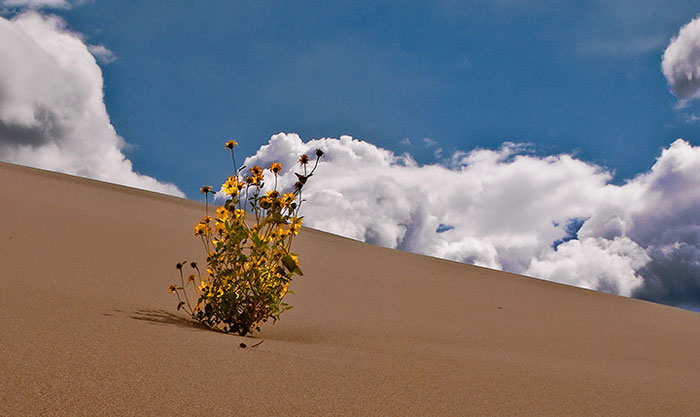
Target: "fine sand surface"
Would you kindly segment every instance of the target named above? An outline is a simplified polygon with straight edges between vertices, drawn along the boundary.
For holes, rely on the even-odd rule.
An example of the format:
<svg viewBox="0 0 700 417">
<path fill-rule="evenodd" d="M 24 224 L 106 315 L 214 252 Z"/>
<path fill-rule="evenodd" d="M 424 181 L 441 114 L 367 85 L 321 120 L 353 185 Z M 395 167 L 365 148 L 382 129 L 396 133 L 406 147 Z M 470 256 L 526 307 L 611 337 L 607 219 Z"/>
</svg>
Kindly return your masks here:
<svg viewBox="0 0 700 417">
<path fill-rule="evenodd" d="M 100 415 L 223 416 L 478 416 L 700 416 L 700 314 L 674 308 L 364 244 L 311 229 L 304 229 L 295 243 L 305 275 L 294 281 L 288 301 L 295 306 L 276 324 L 269 323 L 252 339 L 207 331 L 186 321 L 166 287 L 180 278 L 174 264 L 182 259 L 202 261 L 202 245 L 192 234 L 193 225 L 203 214 L 203 204 L 90 180 L 0 163 L 0 416 Z"/>
</svg>

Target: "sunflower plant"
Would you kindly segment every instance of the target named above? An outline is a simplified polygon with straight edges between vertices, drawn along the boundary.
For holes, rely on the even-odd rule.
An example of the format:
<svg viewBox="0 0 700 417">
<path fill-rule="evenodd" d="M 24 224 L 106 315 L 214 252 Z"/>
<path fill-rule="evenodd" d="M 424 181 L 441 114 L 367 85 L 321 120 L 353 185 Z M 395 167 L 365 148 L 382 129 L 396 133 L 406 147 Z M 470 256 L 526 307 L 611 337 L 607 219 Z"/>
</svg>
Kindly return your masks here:
<svg viewBox="0 0 700 417">
<path fill-rule="evenodd" d="M 293 277 L 302 274 L 297 254 L 291 251 L 292 241 L 299 232 L 303 219 L 299 214 L 302 190 L 309 178 L 313 175 L 323 154 L 321 150 L 316 151 L 316 160 L 311 168 L 309 155 L 301 155 L 298 162 L 302 173 L 296 173 L 298 180 L 290 191 L 277 191 L 277 181 L 283 165 L 273 162 L 267 171 L 274 181 L 274 186 L 265 192 L 265 170 L 259 166 L 253 166 L 244 174 L 245 165 L 237 169 L 234 150 L 237 143 L 231 139 L 224 146 L 231 152 L 234 174 L 223 183 L 220 191 L 226 195 L 225 203 L 215 209 L 212 217 L 209 212 L 209 196 L 215 194 L 211 186 L 202 187 L 201 191 L 205 196 L 205 216 L 194 226 L 194 233 L 202 242 L 207 255 L 205 271 L 201 271 L 196 262 L 181 262 L 176 265 L 180 275 L 180 283 L 171 285 L 168 290 L 178 297 L 177 310 L 182 309 L 195 320 L 211 328 L 243 336 L 257 329 L 269 319 L 277 321 L 282 313 L 293 307 L 283 301 Z M 190 274 L 184 272 L 189 266 Z"/>
</svg>

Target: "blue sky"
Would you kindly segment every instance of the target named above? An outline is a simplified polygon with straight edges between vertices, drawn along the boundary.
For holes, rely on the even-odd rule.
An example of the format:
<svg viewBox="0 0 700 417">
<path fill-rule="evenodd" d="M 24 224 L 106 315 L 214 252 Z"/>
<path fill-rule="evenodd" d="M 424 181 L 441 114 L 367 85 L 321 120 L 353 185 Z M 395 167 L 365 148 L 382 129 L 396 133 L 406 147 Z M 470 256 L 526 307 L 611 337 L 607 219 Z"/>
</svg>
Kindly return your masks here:
<svg viewBox="0 0 700 417">
<path fill-rule="evenodd" d="M 446 155 L 455 149 L 496 148 L 504 141 L 531 142 L 541 153 L 571 153 L 615 171 L 618 182 L 650 168 L 661 148 L 680 136 L 697 145 L 700 123 L 685 122 L 692 109 L 675 110 L 676 98 L 670 94 L 660 66 L 662 51 L 681 26 L 700 13 L 695 2 L 608 2 L 570 2 L 542 1 L 520 2 L 494 1 L 465 6 L 455 1 L 323 2 L 215 1 L 195 7 L 188 1 L 95 1 L 61 12 L 71 28 L 84 34 L 92 43 L 101 43 L 114 52 L 117 60 L 103 67 L 107 108 L 118 133 L 135 146 L 127 153 L 138 171 L 172 182 L 194 198 L 201 182 L 216 182 L 224 173 L 223 163 L 209 164 L 218 158 L 221 142 L 228 137 L 240 139 L 242 153 L 251 154 L 272 135 L 281 131 L 298 133 L 305 139 L 348 134 L 398 152 L 409 151 L 420 163 L 434 162 L 433 150 L 421 145 L 424 137 L 438 143 Z M 409 137 L 412 148 L 400 142 Z"/>
<path fill-rule="evenodd" d="M 327 154 L 305 192 L 305 225 L 370 243 L 688 308 L 700 308 L 700 7 L 690 1 L 598 1 L 576 2 L 491 0 L 475 5 L 454 1 L 319 2 L 223 1 L 194 1 L 0 0 L 0 160 L 49 169 L 196 199 L 201 185 L 219 185 L 232 171 L 222 143 L 234 137 L 240 161 L 264 166 L 282 160 L 279 187 L 292 187 L 297 155 L 320 148 Z"/>
</svg>

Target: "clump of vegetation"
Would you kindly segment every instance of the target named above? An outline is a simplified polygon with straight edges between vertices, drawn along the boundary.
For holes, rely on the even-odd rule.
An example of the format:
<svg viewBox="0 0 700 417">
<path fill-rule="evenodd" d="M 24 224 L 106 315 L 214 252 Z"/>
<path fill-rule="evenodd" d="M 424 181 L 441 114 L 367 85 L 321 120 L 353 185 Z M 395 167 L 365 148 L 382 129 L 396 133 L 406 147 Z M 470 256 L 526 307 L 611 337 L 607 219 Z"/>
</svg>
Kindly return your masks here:
<svg viewBox="0 0 700 417">
<path fill-rule="evenodd" d="M 211 328 L 244 336 L 254 330 L 260 330 L 260 326 L 269 319 L 278 320 L 281 314 L 292 307 L 283 301 L 293 277 L 302 274 L 297 254 L 291 251 L 292 241 L 301 228 L 303 218 L 299 215 L 303 188 L 316 169 L 323 152 L 317 149 L 314 166 L 309 169 L 310 159 L 307 155 L 301 155 L 298 162 L 303 173 L 297 173 L 298 180 L 291 191 L 281 192 L 277 190 L 277 180 L 283 166 L 277 162 L 271 164 L 268 171 L 274 180 L 274 187 L 263 194 L 265 174 L 261 166 L 253 166 L 244 177 L 244 167 L 236 168 L 234 147 L 238 144 L 232 140 L 225 143 L 225 148 L 230 150 L 235 174 L 225 181 L 221 190 L 227 196 L 224 204 L 216 209 L 214 219 L 209 213 L 209 194 L 215 194 L 211 186 L 202 187 L 201 192 L 206 196 L 205 216 L 194 226 L 194 233 L 202 242 L 207 254 L 205 271 L 201 271 L 197 263 L 184 261 L 177 264 L 181 280 L 179 285 L 170 285 L 169 290 L 178 297 L 177 310 L 183 309 L 195 320 Z M 189 275 L 185 271 L 188 265 L 192 269 Z M 246 201 L 249 206 L 248 214 L 245 209 Z"/>
</svg>

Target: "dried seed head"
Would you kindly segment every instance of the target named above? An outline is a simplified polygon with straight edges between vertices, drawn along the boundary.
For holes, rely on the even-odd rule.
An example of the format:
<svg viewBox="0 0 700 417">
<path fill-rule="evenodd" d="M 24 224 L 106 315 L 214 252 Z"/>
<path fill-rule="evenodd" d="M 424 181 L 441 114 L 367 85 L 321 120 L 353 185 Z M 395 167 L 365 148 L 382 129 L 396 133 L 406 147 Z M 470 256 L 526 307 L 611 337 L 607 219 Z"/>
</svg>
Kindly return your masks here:
<svg viewBox="0 0 700 417">
<path fill-rule="evenodd" d="M 308 179 L 311 175 L 306 175 L 308 176 L 301 175 L 297 173 L 295 173 L 299 181 L 302 185 L 306 183 Z"/>
</svg>

